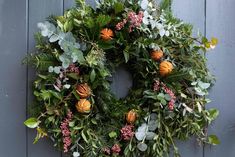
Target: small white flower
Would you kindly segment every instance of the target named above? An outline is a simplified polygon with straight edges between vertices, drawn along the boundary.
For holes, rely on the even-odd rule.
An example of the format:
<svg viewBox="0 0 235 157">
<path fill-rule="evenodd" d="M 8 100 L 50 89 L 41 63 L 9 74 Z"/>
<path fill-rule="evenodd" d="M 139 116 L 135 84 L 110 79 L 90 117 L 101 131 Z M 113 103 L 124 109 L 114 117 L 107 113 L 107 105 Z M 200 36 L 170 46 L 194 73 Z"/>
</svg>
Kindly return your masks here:
<svg viewBox="0 0 235 157">
<path fill-rule="evenodd" d="M 73 157 L 79 157 L 80 155 L 80 153 L 78 152 L 73 152 Z"/>
<path fill-rule="evenodd" d="M 68 84 L 67 84 L 66 83 L 63 87 L 67 89 L 68 89 L 72 86 Z"/>
</svg>

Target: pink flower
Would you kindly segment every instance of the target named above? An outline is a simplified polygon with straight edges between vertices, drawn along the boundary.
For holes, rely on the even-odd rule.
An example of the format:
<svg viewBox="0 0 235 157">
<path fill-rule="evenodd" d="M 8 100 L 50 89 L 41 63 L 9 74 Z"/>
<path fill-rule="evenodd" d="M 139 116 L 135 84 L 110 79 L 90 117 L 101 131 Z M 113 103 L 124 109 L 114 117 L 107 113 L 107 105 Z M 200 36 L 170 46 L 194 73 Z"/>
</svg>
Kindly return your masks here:
<svg viewBox="0 0 235 157">
<path fill-rule="evenodd" d="M 141 10 L 137 15 L 135 12 L 132 11 L 128 13 L 128 15 L 127 19 L 123 19 L 123 21 L 122 21 L 118 23 L 117 22 L 116 29 L 116 30 L 120 30 L 124 27 L 127 22 L 131 23 L 130 24 L 129 28 L 129 32 L 132 32 L 134 28 L 139 27 L 140 27 L 143 21 L 143 18 L 144 14 Z"/>
<path fill-rule="evenodd" d="M 128 15 L 128 21 L 130 22 L 129 31 L 130 32 L 134 31 L 133 30 L 133 28 L 140 27 L 143 21 L 143 15 L 144 15 L 142 11 L 141 10 L 138 14 L 138 15 L 134 12 L 129 12 Z"/>
<path fill-rule="evenodd" d="M 135 127 L 132 125 L 127 125 L 120 130 L 121 131 L 121 135 L 122 139 L 126 140 L 127 141 L 131 139 L 134 135 L 133 128 Z"/>
<path fill-rule="evenodd" d="M 69 148 L 72 143 L 70 136 L 70 132 L 71 133 L 69 129 L 69 123 L 72 119 L 73 114 L 71 114 L 73 113 L 69 110 L 67 114 L 67 117 L 62 121 L 60 126 L 63 137 L 63 144 L 64 152 L 68 152 Z"/>
<path fill-rule="evenodd" d="M 121 151 L 121 149 L 119 145 L 118 144 L 114 144 L 116 145 L 113 145 L 112 149 L 111 147 L 112 152 L 119 155 L 119 154 Z"/>
<path fill-rule="evenodd" d="M 79 68 L 75 66 L 77 65 L 73 64 L 70 64 L 68 68 L 67 67 L 66 71 L 71 73 L 75 73 L 79 74 L 80 72 Z"/>
<path fill-rule="evenodd" d="M 171 99 L 168 104 L 169 111 L 170 109 L 171 111 L 174 109 L 174 105 L 176 100 L 176 97 L 173 91 L 167 87 L 164 83 L 161 83 L 163 89 L 165 93 L 167 93 L 171 98 Z"/>
<path fill-rule="evenodd" d="M 123 21 L 118 23 L 116 26 L 116 30 L 120 30 L 124 27 L 127 22 L 126 18 L 125 20 L 124 18 Z"/>
</svg>

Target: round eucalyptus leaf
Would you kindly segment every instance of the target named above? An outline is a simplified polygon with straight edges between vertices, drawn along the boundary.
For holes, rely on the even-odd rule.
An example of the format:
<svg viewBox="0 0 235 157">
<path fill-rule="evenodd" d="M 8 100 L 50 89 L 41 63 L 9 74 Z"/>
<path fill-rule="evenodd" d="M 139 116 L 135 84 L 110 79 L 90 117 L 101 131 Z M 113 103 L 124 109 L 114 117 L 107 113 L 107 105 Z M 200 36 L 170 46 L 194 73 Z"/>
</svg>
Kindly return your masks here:
<svg viewBox="0 0 235 157">
<path fill-rule="evenodd" d="M 148 146 L 144 143 L 142 143 L 142 142 L 138 144 L 137 147 L 139 150 L 143 152 L 146 151 Z"/>
</svg>

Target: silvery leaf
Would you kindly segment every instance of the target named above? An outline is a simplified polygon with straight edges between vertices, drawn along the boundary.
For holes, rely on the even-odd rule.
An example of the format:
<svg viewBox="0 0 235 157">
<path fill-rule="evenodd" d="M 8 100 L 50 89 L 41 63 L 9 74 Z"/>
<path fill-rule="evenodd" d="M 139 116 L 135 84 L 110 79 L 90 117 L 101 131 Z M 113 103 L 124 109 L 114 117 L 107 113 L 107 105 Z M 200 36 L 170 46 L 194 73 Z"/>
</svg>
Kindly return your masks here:
<svg viewBox="0 0 235 157">
<path fill-rule="evenodd" d="M 37 25 L 38 27 L 41 31 L 42 36 L 46 37 L 50 37 L 55 31 L 56 30 L 55 26 L 47 21 L 43 23 L 38 23 Z"/>
<path fill-rule="evenodd" d="M 147 127 L 147 125 L 148 124 L 144 123 L 138 128 L 138 131 L 146 131 Z"/>
<path fill-rule="evenodd" d="M 159 32 L 159 33 L 162 38 L 165 34 L 165 30 L 164 29 L 160 29 Z"/>
<path fill-rule="evenodd" d="M 135 135 L 136 139 L 140 141 L 141 141 L 145 138 L 146 134 L 145 132 L 136 132 Z"/>
<path fill-rule="evenodd" d="M 73 157 L 79 157 L 80 155 L 80 153 L 78 152 L 73 152 Z"/>
<path fill-rule="evenodd" d="M 57 75 L 58 74 L 61 72 L 61 67 L 57 66 L 58 67 L 54 67 L 54 71 Z"/>
<path fill-rule="evenodd" d="M 148 124 L 148 129 L 151 131 L 155 131 L 157 129 L 158 125 L 156 120 L 150 120 Z"/>
<path fill-rule="evenodd" d="M 147 150 L 147 145 L 146 144 L 141 142 L 141 143 L 138 144 L 137 147 L 139 150 L 143 152 Z"/>
<path fill-rule="evenodd" d="M 141 4 L 140 4 L 142 9 L 145 10 L 147 9 L 148 5 L 148 0 L 142 0 Z"/>
<path fill-rule="evenodd" d="M 135 135 L 138 141 L 139 140 L 140 141 L 144 139 L 145 138 L 148 127 L 146 123 L 144 123 L 137 129 L 137 133 L 136 131 Z"/>
<path fill-rule="evenodd" d="M 51 43 L 55 42 L 59 40 L 59 36 L 57 35 L 52 35 L 49 40 Z"/>
<path fill-rule="evenodd" d="M 148 17 L 144 17 L 143 19 L 143 23 L 146 25 L 150 24 L 149 23 Z"/>
<path fill-rule="evenodd" d="M 153 120 L 157 120 L 157 114 L 155 113 L 151 113 L 150 115 L 150 119 Z"/>
<path fill-rule="evenodd" d="M 152 132 L 147 132 L 146 136 L 146 140 L 153 140 L 153 139 L 156 135 L 156 133 Z"/>
<path fill-rule="evenodd" d="M 198 84 L 202 89 L 206 89 L 210 87 L 210 83 L 205 83 L 201 81 L 199 81 Z"/>
<path fill-rule="evenodd" d="M 51 66 L 48 67 L 48 72 L 52 73 L 54 70 L 55 69 Z"/>
</svg>

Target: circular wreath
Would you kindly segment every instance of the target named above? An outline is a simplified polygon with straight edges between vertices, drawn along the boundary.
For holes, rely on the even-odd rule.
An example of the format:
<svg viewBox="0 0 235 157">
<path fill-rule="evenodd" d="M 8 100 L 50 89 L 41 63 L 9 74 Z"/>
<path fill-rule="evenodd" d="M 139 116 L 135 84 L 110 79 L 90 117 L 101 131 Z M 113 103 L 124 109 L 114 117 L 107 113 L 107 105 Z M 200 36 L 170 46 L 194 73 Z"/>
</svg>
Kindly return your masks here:
<svg viewBox="0 0 235 157">
<path fill-rule="evenodd" d="M 176 18 L 171 13 L 169 0 L 164 0 L 159 4 L 146 0 L 106 0 L 97 2 L 96 8 L 86 5 L 84 0 L 76 0 L 76 7 L 69 10 L 62 16 L 50 16 L 46 22 L 37 24 L 40 32 L 36 34 L 37 46 L 37 52 L 26 58 L 27 63 L 32 63 L 36 69 L 37 77 L 34 83 L 34 93 L 36 100 L 31 110 L 32 117 L 25 121 L 25 125 L 31 128 L 36 128 L 37 134 L 35 141 L 46 136 L 50 137 L 58 148 L 75 157 L 82 156 L 86 157 L 99 156 L 125 156 L 129 157 L 142 156 L 163 156 L 169 153 L 172 146 L 175 156 L 180 156 L 175 144 L 175 140 L 185 140 L 192 136 L 197 137 L 201 142 L 213 144 L 220 143 L 215 135 L 208 136 L 204 128 L 217 117 L 218 113 L 217 109 L 206 109 L 205 105 L 210 101 L 206 97 L 214 79 L 207 69 L 205 53 L 208 49 L 214 48 L 217 43 L 216 37 L 209 40 L 202 36 L 192 37 L 192 27 Z M 118 99 L 111 91 L 110 87 L 112 75 L 119 66 L 125 66 L 132 75 L 133 83 L 128 95 L 124 98 Z"/>
</svg>

